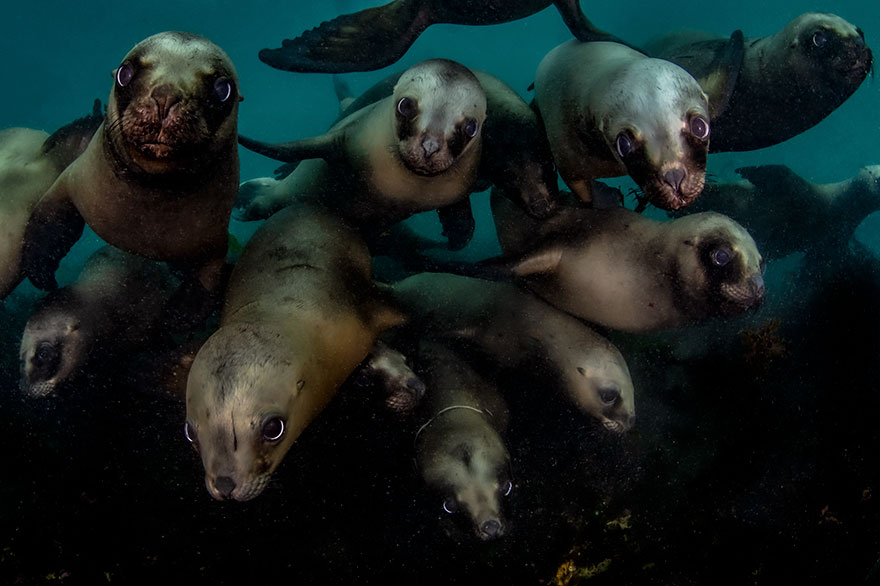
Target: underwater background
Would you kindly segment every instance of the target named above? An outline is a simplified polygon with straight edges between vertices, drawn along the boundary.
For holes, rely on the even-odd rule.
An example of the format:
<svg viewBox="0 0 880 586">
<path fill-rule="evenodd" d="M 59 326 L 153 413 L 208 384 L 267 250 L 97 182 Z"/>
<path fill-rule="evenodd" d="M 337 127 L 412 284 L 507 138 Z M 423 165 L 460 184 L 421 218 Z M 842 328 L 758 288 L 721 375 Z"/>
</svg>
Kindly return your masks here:
<svg viewBox="0 0 880 586">
<path fill-rule="evenodd" d="M 415 579 L 426 583 L 589 584 L 880 584 L 880 511 L 877 506 L 880 389 L 878 385 L 880 220 L 868 216 L 855 235 L 860 245 L 837 265 L 814 271 L 803 254 L 769 264 L 766 302 L 758 313 L 666 334 L 614 337 L 633 373 L 639 418 L 625 438 L 609 438 L 563 405 L 541 405 L 507 438 L 516 464 L 511 533 L 495 543 L 478 543 L 444 517 L 438 501 L 425 493 L 411 463 L 412 427 L 385 414 L 374 398 L 354 385 L 344 389 L 292 449 L 265 493 L 250 503 L 215 502 L 204 489 L 202 464 L 183 437 L 183 402 L 150 388 L 134 369 L 94 374 L 66 396 L 42 401 L 26 400 L 18 390 L 18 341 L 38 291 L 25 282 L 0 307 L 0 584 L 129 584 L 170 580 L 203 583 L 394 583 Z M 53 130 L 89 112 L 95 98 L 107 101 L 114 69 L 135 43 L 162 30 L 182 30 L 206 36 L 225 50 L 238 70 L 242 95 L 238 130 L 261 140 L 279 141 L 322 134 L 339 113 L 330 75 L 286 73 L 259 62 L 256 52 L 369 2 L 184 2 L 171 3 L 51 2 L 7 3 L 0 24 L 3 84 L 0 94 L 0 126 Z M 670 30 L 697 29 L 724 35 L 741 28 L 747 37 L 771 35 L 803 11 L 831 11 L 860 27 L 873 50 L 880 48 L 880 12 L 873 1 L 840 1 L 828 4 L 771 0 L 715 3 L 679 1 L 646 3 L 581 2 L 594 24 L 637 45 Z M 736 167 L 782 163 L 813 183 L 839 182 L 880 161 L 880 87 L 871 75 L 849 100 L 814 128 L 780 145 L 758 151 L 711 155 L 707 172 L 716 181 L 737 181 Z M 525 97 L 539 62 L 548 51 L 571 37 L 555 8 L 492 28 L 439 25 L 428 28 L 399 62 L 384 70 L 346 75 L 355 95 L 387 75 L 427 58 L 446 57 L 497 75 Z M 476 259 L 499 253 L 485 193 L 477 195 L 477 232 L 464 257 Z M 60 267 L 59 284 L 69 283 L 99 242 L 89 231 Z M 785 348 L 758 364 L 749 358 L 745 332 L 764 332 Z M 241 149 L 241 180 L 271 175 L 277 163 Z M 440 235 L 433 214 L 411 221 L 427 235 Z M 229 230 L 243 243 L 257 226 L 233 221 Z M 628 178 L 611 182 L 628 189 Z"/>
</svg>

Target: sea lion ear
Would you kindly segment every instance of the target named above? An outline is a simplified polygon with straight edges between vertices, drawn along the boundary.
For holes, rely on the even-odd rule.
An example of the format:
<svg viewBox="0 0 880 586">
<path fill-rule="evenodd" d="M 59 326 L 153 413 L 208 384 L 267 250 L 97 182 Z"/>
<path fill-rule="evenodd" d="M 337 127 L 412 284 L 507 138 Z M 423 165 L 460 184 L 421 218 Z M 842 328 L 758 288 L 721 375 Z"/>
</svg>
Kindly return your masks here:
<svg viewBox="0 0 880 586">
<path fill-rule="evenodd" d="M 718 49 L 707 73 L 697 81 L 709 99 L 709 111 L 711 120 L 715 120 L 724 113 L 734 90 L 742 67 L 745 51 L 743 34 L 741 30 L 735 30 L 731 35 L 727 43 Z"/>
</svg>

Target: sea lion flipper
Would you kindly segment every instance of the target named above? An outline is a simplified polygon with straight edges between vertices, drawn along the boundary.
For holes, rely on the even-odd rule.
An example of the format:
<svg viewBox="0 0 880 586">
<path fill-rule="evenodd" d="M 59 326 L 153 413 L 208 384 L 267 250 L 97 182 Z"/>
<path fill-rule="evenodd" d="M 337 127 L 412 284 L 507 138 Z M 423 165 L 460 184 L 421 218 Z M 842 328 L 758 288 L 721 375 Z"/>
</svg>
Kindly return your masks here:
<svg viewBox="0 0 880 586">
<path fill-rule="evenodd" d="M 91 139 L 104 120 L 100 99 L 94 99 L 92 113 L 63 126 L 47 137 L 42 147 L 42 152 L 50 156 L 56 163 L 59 169 L 65 168 L 84 152 Z"/>
<path fill-rule="evenodd" d="M 342 15 L 301 34 L 298 38 L 284 40 L 280 49 L 262 49 L 259 53 L 259 59 L 272 67 L 286 71 L 339 73 L 376 70 L 391 64 L 401 57 L 429 23 L 425 2 L 405 0 L 395 0 L 383 6 L 369 8 L 355 13 Z"/>
<path fill-rule="evenodd" d="M 510 266 L 513 276 L 518 277 L 539 274 L 544 274 L 553 272 L 557 268 L 562 256 L 562 249 L 558 247 L 549 247 L 551 248 L 538 249 L 522 257 Z"/>
<path fill-rule="evenodd" d="M 455 251 L 461 250 L 471 241 L 475 228 L 475 222 L 471 206 L 470 199 L 466 197 L 460 201 L 441 208 L 437 210 L 438 216 L 443 229 L 442 233 L 448 240 L 448 249 Z"/>
<path fill-rule="evenodd" d="M 265 177 L 261 177 L 242 182 L 239 187 L 238 194 L 232 212 L 232 218 L 243 222 L 268 219 L 267 218 L 290 202 L 278 198 L 277 190 L 278 180 Z"/>
<path fill-rule="evenodd" d="M 22 275 L 29 278 L 33 285 L 42 290 L 52 290 L 58 287 L 54 274 L 63 258 L 81 235 L 85 224 L 84 220 L 69 197 L 67 189 L 66 175 L 63 173 L 37 204 L 32 213 L 25 230 L 22 249 Z"/>
<path fill-rule="evenodd" d="M 583 42 L 605 41 L 621 43 L 641 52 L 640 49 L 626 42 L 615 36 L 600 29 L 593 25 L 583 12 L 581 8 L 578 0 L 554 0 L 553 2 L 560 14 L 564 22 L 576 39 Z"/>
<path fill-rule="evenodd" d="M 706 73 L 697 79 L 700 85 L 709 97 L 709 108 L 711 119 L 715 120 L 724 113 L 734 90 L 741 70 L 745 53 L 744 38 L 742 30 L 735 30 L 727 41 L 716 50 L 715 56 Z"/>
<path fill-rule="evenodd" d="M 780 190 L 795 193 L 807 191 L 811 188 L 811 184 L 786 166 L 776 165 L 747 166 L 735 169 L 738 174 L 759 189 L 772 192 Z"/>
<path fill-rule="evenodd" d="M 298 163 L 304 159 L 321 158 L 331 160 L 336 156 L 338 139 L 341 133 L 337 131 L 330 131 L 324 135 L 283 143 L 269 143 L 249 138 L 239 134 L 238 141 L 240 145 L 250 150 L 276 160 L 288 163 Z"/>
<path fill-rule="evenodd" d="M 294 172 L 298 166 L 300 162 L 294 162 L 290 163 L 285 163 L 273 170 L 273 174 L 274 178 L 279 181 L 284 179 Z"/>
</svg>

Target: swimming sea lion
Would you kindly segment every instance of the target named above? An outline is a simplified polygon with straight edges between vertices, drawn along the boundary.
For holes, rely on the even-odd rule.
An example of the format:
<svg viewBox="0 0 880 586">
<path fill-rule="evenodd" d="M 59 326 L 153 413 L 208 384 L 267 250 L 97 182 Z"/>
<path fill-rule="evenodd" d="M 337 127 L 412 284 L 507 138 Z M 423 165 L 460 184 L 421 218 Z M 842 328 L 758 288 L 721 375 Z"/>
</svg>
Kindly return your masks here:
<svg viewBox="0 0 880 586">
<path fill-rule="evenodd" d="M 756 306 L 764 299 L 763 260 L 749 232 L 728 217 L 710 212 L 687 215 L 668 222 L 655 221 L 625 208 L 592 209 L 581 206 L 561 206 L 554 216 L 532 229 L 524 229 L 516 224 L 533 221 L 502 197 L 492 196 L 492 203 L 496 226 L 503 249 L 512 260 L 495 268 L 501 274 L 520 278 L 524 285 L 554 306 L 582 319 L 614 329 L 633 332 L 685 326 L 712 316 L 738 314 Z"/>
<path fill-rule="evenodd" d="M 23 278 L 20 269 L 22 242 L 27 223 L 34 206 L 66 167 L 83 152 L 103 119 L 100 100 L 96 100 L 91 115 L 77 120 L 59 129 L 50 136 L 41 131 L 23 128 L 12 128 L 0 131 L 0 300 L 4 299 Z"/>
<path fill-rule="evenodd" d="M 480 161 L 481 131 L 486 115 L 486 96 L 478 80 L 465 66 L 443 59 L 433 59 L 416 64 L 401 75 L 391 96 L 357 110 L 337 123 L 323 136 L 273 146 L 241 137 L 241 145 L 279 160 L 293 161 L 320 156 L 323 160 L 306 160 L 299 164 L 294 172 L 283 180 L 257 179 L 242 183 L 238 205 L 244 209 L 240 219 L 261 219 L 297 199 L 315 199 L 333 209 L 359 227 L 381 229 L 419 212 L 441 208 L 461 201 L 470 193 Z"/>
<path fill-rule="evenodd" d="M 737 169 L 744 181 L 729 183 L 708 183 L 696 208 L 700 210 L 713 210 L 734 218 L 751 233 L 768 261 L 781 258 L 798 251 L 806 252 L 813 262 L 821 258 L 836 261 L 842 257 L 856 228 L 869 214 L 880 209 L 880 164 L 862 168 L 856 176 L 836 183 L 820 184 L 809 182 L 784 165 L 764 165 Z"/>
<path fill-rule="evenodd" d="M 611 40 L 612 36 L 593 26 L 583 13 L 577 0 L 510 0 L 503 2 L 484 0 L 395 0 L 386 5 L 340 16 L 309 31 L 294 39 L 284 39 L 281 48 L 260 50 L 259 57 L 264 63 L 281 70 L 301 72 L 333 72 L 338 73 L 379 69 L 397 61 L 428 26 L 438 24 L 493 25 L 524 18 L 554 4 L 574 36 L 582 41 Z"/>
<path fill-rule="evenodd" d="M 209 292 L 216 292 L 227 251 L 228 223 L 238 186 L 237 119 L 239 96 L 237 74 L 226 53 L 205 38 L 182 32 L 164 32 L 141 41 L 128 53 L 114 73 L 114 82 L 104 120 L 83 154 L 66 168 L 36 206 L 26 229 L 22 268 L 36 286 L 46 289 L 56 287 L 54 273 L 61 259 L 81 234 L 84 222 L 110 244 L 143 257 L 186 265 L 195 278 L 189 281 Z"/>
<path fill-rule="evenodd" d="M 250 500 L 260 494 L 293 442 L 328 403 L 338 389 L 370 351 L 379 332 L 402 321 L 402 316 L 388 306 L 371 278 L 370 255 L 362 238 L 347 224 L 317 205 L 300 203 L 284 209 L 265 222 L 248 242 L 230 277 L 219 328 L 199 350 L 189 373 L 186 394 L 187 412 L 186 435 L 201 454 L 208 492 L 216 499 Z"/>
<path fill-rule="evenodd" d="M 511 283 L 495 282 L 452 275 L 424 273 L 408 278 L 393 285 L 394 298 L 410 318 L 405 329 L 471 343 L 500 367 L 537 371 L 548 387 L 559 387 L 570 401 L 582 411 L 591 415 L 609 431 L 622 432 L 631 427 L 635 412 L 633 384 L 624 358 L 612 344 L 579 320 L 555 308 Z"/>
<path fill-rule="evenodd" d="M 718 100 L 714 83 L 720 67 L 725 68 L 733 65 L 724 54 L 737 55 L 736 45 L 743 46 L 740 66 L 724 108 L 712 116 L 711 152 L 740 151 L 759 149 L 782 142 L 814 126 L 844 102 L 861 84 L 872 67 L 872 52 L 866 44 L 862 30 L 837 16 L 825 13 L 806 13 L 797 17 L 773 36 L 744 39 L 738 30 L 728 39 L 703 33 L 673 33 L 650 43 L 646 49 L 651 55 L 672 61 L 682 66 L 701 82 L 711 101 Z"/>
<path fill-rule="evenodd" d="M 418 361 L 426 384 L 425 408 L 426 418 L 415 437 L 416 464 L 428 487 L 443 496 L 443 509 L 450 514 L 460 511 L 468 516 L 475 533 L 480 539 L 489 540 L 503 536 L 507 528 L 502 509 L 504 497 L 509 495 L 513 487 L 510 469 L 510 457 L 502 436 L 507 429 L 508 413 L 503 399 L 493 385 L 480 376 L 456 353 L 442 344 L 426 341 L 421 344 Z"/>
<path fill-rule="evenodd" d="M 94 253 L 86 263 L 75 283 L 50 293 L 27 323 L 21 341 L 20 352 L 21 386 L 32 397 L 47 396 L 80 373 L 90 360 L 100 355 L 102 361 L 112 364 L 112 357 L 142 347 L 155 338 L 163 321 L 163 308 L 177 284 L 165 265 L 135 256 L 106 245 Z"/>
<path fill-rule="evenodd" d="M 689 205 L 700 193 L 704 184 L 710 129 L 707 97 L 693 77 L 682 68 L 664 60 L 650 58 L 622 44 L 606 42 L 583 43 L 573 40 L 560 45 L 548 53 L 538 67 L 535 82 L 535 104 L 543 121 L 559 174 L 580 200 L 591 202 L 591 179 L 629 174 L 650 202 L 663 209 L 677 209 Z"/>
</svg>

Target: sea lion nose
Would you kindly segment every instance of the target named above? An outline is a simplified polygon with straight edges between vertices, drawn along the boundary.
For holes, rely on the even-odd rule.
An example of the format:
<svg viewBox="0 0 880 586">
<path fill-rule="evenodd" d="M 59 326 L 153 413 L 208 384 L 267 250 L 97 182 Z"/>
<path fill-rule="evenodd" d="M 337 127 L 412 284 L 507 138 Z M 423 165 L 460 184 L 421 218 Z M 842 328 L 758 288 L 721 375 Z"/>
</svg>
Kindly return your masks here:
<svg viewBox="0 0 880 586">
<path fill-rule="evenodd" d="M 679 168 L 674 168 L 666 172 L 663 177 L 665 183 L 666 183 L 672 187 L 674 191 L 678 192 L 680 190 L 680 186 L 685 176 L 684 170 Z"/>
<path fill-rule="evenodd" d="M 164 120 L 168 114 L 172 106 L 179 102 L 182 97 L 181 91 L 170 84 L 163 84 L 153 89 L 151 93 L 151 98 L 156 104 L 158 110 L 159 118 Z"/>
<path fill-rule="evenodd" d="M 236 487 L 235 482 L 230 477 L 224 476 L 220 476 L 215 479 L 214 486 L 221 496 L 225 498 L 229 498 Z"/>
<path fill-rule="evenodd" d="M 481 531 L 487 539 L 493 539 L 502 536 L 502 526 L 500 522 L 496 519 L 491 519 L 484 522 L 481 526 Z"/>
<path fill-rule="evenodd" d="M 440 150 L 440 143 L 433 137 L 428 137 L 423 140 L 422 145 L 426 157 L 430 157 L 435 153 Z"/>
<path fill-rule="evenodd" d="M 753 293 L 755 301 L 758 302 L 762 301 L 764 296 L 765 290 L 764 280 L 761 274 L 756 274 L 751 276 L 749 280 Z"/>
</svg>

